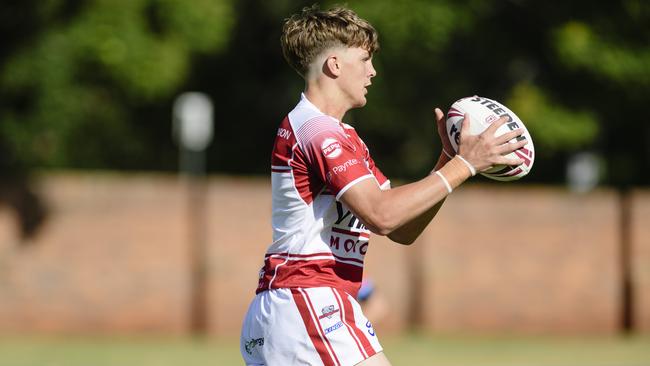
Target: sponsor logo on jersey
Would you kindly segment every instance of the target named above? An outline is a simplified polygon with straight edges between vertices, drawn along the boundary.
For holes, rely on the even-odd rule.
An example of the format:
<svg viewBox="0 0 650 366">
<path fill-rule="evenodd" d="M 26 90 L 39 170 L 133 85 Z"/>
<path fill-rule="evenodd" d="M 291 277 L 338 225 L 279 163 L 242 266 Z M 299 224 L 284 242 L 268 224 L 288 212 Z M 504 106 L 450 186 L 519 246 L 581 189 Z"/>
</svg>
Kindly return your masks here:
<svg viewBox="0 0 650 366">
<path fill-rule="evenodd" d="M 324 156 L 329 159 L 334 159 L 341 155 L 342 151 L 341 145 L 336 139 L 332 138 L 326 138 L 321 145 L 321 148 Z"/>
<path fill-rule="evenodd" d="M 332 232 L 330 236 L 330 247 L 338 251 L 342 249 L 347 253 L 358 253 L 362 256 L 366 254 L 368 247 L 369 231 L 361 221 L 338 201 L 336 201 L 337 213 L 337 218 L 332 227 Z"/>
<path fill-rule="evenodd" d="M 333 226 L 349 230 L 356 231 L 358 230 L 364 232 L 369 231 L 366 227 L 357 217 L 340 202 L 336 200 L 337 218 Z"/>
<path fill-rule="evenodd" d="M 332 172 L 337 175 L 340 173 L 346 172 L 348 168 L 353 166 L 359 163 L 360 162 L 356 159 L 349 159 L 344 163 L 336 166 L 332 168 Z"/>
<path fill-rule="evenodd" d="M 367 321 L 366 324 L 367 331 L 369 335 L 374 337 L 375 336 L 375 332 L 373 327 L 370 321 Z"/>
<path fill-rule="evenodd" d="M 264 339 L 263 337 L 261 338 L 257 338 L 251 339 L 244 344 L 246 352 L 250 355 L 251 355 L 253 351 L 256 346 L 260 346 L 260 347 L 264 345 Z"/>
<path fill-rule="evenodd" d="M 321 312 L 322 314 L 323 315 L 319 316 L 319 319 L 322 319 L 326 317 L 330 320 L 332 316 L 338 312 L 339 312 L 339 309 L 336 309 L 334 305 L 330 305 L 322 308 Z"/>
<path fill-rule="evenodd" d="M 290 130 L 283 128 L 279 128 L 277 134 L 277 136 L 288 140 L 291 136 L 292 132 Z"/>
<path fill-rule="evenodd" d="M 347 239 L 338 235 L 332 234 L 330 236 L 330 248 L 334 248 L 338 251 L 342 247 L 346 253 L 358 253 L 363 256 L 367 253 L 368 245 L 368 240 L 359 240 Z M 352 234 L 345 234 L 351 236 Z"/>
</svg>

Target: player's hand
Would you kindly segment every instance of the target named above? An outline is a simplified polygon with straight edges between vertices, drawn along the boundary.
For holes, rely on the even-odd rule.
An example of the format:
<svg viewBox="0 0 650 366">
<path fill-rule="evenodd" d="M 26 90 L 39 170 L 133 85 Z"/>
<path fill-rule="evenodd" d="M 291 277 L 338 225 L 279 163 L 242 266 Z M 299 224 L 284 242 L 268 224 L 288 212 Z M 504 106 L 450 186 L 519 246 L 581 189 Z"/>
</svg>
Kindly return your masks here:
<svg viewBox="0 0 650 366">
<path fill-rule="evenodd" d="M 441 140 L 443 150 L 446 155 L 451 158 L 455 155 L 455 151 L 452 146 L 447 133 L 446 124 L 446 119 L 444 114 L 438 107 L 434 110 L 437 126 L 437 130 Z"/>
<path fill-rule="evenodd" d="M 460 136 L 459 154 L 475 167 L 477 171 L 483 171 L 488 169 L 495 165 L 511 165 L 515 166 L 523 163 L 523 160 L 519 158 L 512 159 L 504 156 L 526 145 L 528 140 L 518 141 L 514 143 L 510 143 L 509 141 L 523 134 L 524 130 L 520 128 L 495 137 L 495 133 L 498 128 L 508 121 L 508 117 L 502 117 L 493 123 L 484 131 L 478 135 L 470 135 L 470 118 L 467 112 L 463 119 Z"/>
</svg>

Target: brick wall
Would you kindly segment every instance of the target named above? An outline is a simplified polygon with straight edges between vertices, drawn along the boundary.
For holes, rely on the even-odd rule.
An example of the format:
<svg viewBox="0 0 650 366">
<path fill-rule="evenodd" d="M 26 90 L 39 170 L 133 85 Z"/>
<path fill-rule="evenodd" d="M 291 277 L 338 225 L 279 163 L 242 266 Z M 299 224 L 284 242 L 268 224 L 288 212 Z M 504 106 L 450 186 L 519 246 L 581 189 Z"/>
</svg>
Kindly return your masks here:
<svg viewBox="0 0 650 366">
<path fill-rule="evenodd" d="M 366 272 L 377 284 L 377 298 L 384 299 L 390 312 L 375 323 L 380 335 L 403 330 L 411 324 L 427 330 L 444 333 L 614 333 L 620 330 L 621 293 L 619 196 L 613 191 L 602 190 L 578 197 L 560 189 L 521 187 L 515 183 L 495 186 L 467 185 L 454 192 L 425 234 L 412 246 L 396 245 L 385 238 L 373 236 L 366 263 Z M 13 213 L 0 205 L 0 332 L 47 333 L 186 333 L 190 331 L 191 287 L 191 229 L 197 221 L 189 215 L 188 186 L 177 177 L 160 175 L 73 174 L 45 174 L 37 184 L 51 214 L 35 238 L 25 243 L 19 240 Z M 206 245 L 208 309 L 207 329 L 211 335 L 238 335 L 241 320 L 254 293 L 263 253 L 271 239 L 270 220 L 271 205 L 269 180 L 261 178 L 210 177 L 204 199 L 207 216 Z M 630 237 L 633 244 L 635 327 L 646 332 L 650 330 L 649 232 L 646 218 L 650 215 L 650 193 L 637 190 L 631 206 Z"/>
<path fill-rule="evenodd" d="M 618 198 L 613 192 L 597 191 L 587 196 L 570 194 L 562 190 L 545 188 L 519 188 L 512 185 L 500 187 L 467 187 L 450 197 L 435 225 L 431 225 L 423 244 L 424 292 L 423 321 L 429 329 L 446 332 L 569 333 L 613 333 L 618 329 L 621 308 L 619 299 L 621 282 L 618 252 L 619 233 L 618 220 L 619 211 Z"/>
<path fill-rule="evenodd" d="M 633 322 L 634 328 L 645 333 L 650 333 L 650 192 L 646 191 L 635 191 L 631 193 L 630 216 L 630 261 L 632 277 L 631 278 L 632 290 L 632 300 Z"/>
<path fill-rule="evenodd" d="M 52 175 L 40 180 L 39 188 L 50 212 L 49 217 L 36 238 L 28 242 L 18 243 L 16 236 L 0 234 L 5 240 L 0 246 L 0 329 L 4 332 L 73 332 L 77 333 L 98 332 L 159 332 L 182 333 L 187 327 L 188 301 L 188 259 L 186 245 L 187 230 L 183 218 L 183 202 L 180 188 L 175 179 L 151 176 L 89 175 Z M 6 221 L 0 227 L 7 227 Z"/>
</svg>

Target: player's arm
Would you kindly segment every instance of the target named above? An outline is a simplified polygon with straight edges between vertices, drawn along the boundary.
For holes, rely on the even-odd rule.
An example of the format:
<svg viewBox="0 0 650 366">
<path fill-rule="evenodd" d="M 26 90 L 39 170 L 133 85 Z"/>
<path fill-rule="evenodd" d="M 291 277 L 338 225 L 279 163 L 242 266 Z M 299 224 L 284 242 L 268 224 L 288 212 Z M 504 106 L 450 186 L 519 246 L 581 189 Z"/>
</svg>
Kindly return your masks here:
<svg viewBox="0 0 650 366">
<path fill-rule="evenodd" d="M 367 179 L 359 182 L 347 190 L 340 199 L 365 225 L 371 231 L 380 235 L 389 235 L 427 212 L 443 201 L 448 194 L 448 190 L 443 180 L 437 174 L 432 174 L 419 181 L 387 190 L 382 190 L 373 179 Z M 450 161 L 447 166 L 448 180 L 452 187 L 459 185 L 471 175 L 468 168 L 456 157 L 457 161 Z"/>
<path fill-rule="evenodd" d="M 402 244 L 410 245 L 418 238 L 431 221 L 436 215 L 447 197 L 444 197 L 432 207 L 420 215 L 391 232 L 388 236 L 392 241 Z M 447 163 L 451 159 L 442 152 L 433 172 L 438 170 Z"/>
<path fill-rule="evenodd" d="M 390 239 L 397 243 L 409 245 L 413 243 L 421 234 L 438 212 L 445 200 L 445 197 L 431 208 L 415 218 L 395 230 L 388 235 Z M 449 136 L 446 132 L 446 120 L 442 111 L 438 107 L 434 110 L 436 121 L 437 131 L 441 140 L 442 150 L 437 163 L 432 173 L 443 167 L 451 158 L 454 150 L 449 140 Z"/>
<path fill-rule="evenodd" d="M 380 235 L 388 235 L 407 243 L 412 242 L 435 214 L 448 194 L 472 175 L 470 170 L 463 158 L 456 156 L 447 162 L 436 172 L 416 182 L 384 191 L 380 189 L 374 180 L 363 180 L 348 189 L 340 199 L 371 231 Z M 503 156 L 525 145 L 526 141 L 507 143 L 523 133 L 520 129 L 495 137 L 494 132 L 507 120 L 503 117 L 494 123 L 479 136 L 472 136 L 462 131 L 469 131 L 469 119 L 466 114 L 463 123 L 459 151 L 472 166 L 481 171 L 498 164 L 517 165 L 522 163 L 521 159 L 510 159 Z M 412 231 L 412 235 L 406 235 L 405 231 Z M 404 226 L 404 231 L 395 231 Z"/>
</svg>

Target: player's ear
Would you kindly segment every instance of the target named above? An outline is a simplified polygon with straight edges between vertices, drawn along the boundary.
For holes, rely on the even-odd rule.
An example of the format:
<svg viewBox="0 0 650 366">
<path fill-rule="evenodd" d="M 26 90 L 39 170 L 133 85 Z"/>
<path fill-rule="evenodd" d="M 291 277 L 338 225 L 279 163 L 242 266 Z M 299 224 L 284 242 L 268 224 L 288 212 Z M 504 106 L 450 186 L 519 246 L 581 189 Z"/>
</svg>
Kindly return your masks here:
<svg viewBox="0 0 650 366">
<path fill-rule="evenodd" d="M 339 58 L 335 55 L 331 55 L 326 58 L 326 59 L 323 65 L 323 73 L 331 77 L 336 77 L 340 76 L 341 69 L 340 68 Z"/>
</svg>

